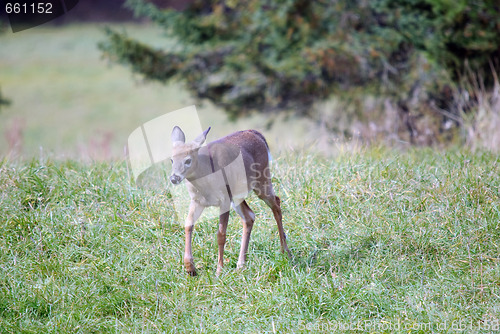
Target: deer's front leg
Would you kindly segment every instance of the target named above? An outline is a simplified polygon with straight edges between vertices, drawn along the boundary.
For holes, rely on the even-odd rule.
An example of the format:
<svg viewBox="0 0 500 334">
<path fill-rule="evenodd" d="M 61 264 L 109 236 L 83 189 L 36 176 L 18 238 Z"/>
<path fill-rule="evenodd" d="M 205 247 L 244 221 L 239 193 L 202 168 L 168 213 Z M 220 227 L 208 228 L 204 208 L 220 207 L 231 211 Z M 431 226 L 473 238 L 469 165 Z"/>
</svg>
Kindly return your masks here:
<svg viewBox="0 0 500 334">
<path fill-rule="evenodd" d="M 184 263 L 187 273 L 192 276 L 196 276 L 196 271 L 193 258 L 192 251 L 192 234 L 196 220 L 199 218 L 204 208 L 204 207 L 193 201 L 192 201 L 189 208 L 189 212 L 185 224 L 185 242 Z"/>
<path fill-rule="evenodd" d="M 244 267 L 246 262 L 247 254 L 251 232 L 255 219 L 255 215 L 246 202 L 247 201 L 242 201 L 239 205 L 235 207 L 236 212 L 239 214 L 242 219 L 243 225 L 243 230 L 242 239 L 239 256 L 237 264 L 237 268 L 240 269 Z"/>
<path fill-rule="evenodd" d="M 223 258 L 224 250 L 226 239 L 226 232 L 228 223 L 229 215 L 229 211 L 220 214 L 219 228 L 217 233 L 218 251 L 218 263 L 216 275 L 218 276 L 221 274 L 223 265 Z"/>
</svg>

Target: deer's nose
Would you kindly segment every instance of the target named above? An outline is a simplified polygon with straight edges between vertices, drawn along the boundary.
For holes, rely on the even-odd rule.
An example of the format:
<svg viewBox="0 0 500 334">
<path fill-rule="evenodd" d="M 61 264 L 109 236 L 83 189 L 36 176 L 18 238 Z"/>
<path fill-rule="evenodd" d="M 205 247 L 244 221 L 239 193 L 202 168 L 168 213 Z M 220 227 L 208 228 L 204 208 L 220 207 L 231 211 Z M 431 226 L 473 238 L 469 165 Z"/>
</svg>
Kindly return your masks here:
<svg viewBox="0 0 500 334">
<path fill-rule="evenodd" d="M 174 174 L 170 176 L 170 180 L 172 184 L 176 185 L 180 183 L 182 180 L 182 178 L 178 175 Z"/>
</svg>

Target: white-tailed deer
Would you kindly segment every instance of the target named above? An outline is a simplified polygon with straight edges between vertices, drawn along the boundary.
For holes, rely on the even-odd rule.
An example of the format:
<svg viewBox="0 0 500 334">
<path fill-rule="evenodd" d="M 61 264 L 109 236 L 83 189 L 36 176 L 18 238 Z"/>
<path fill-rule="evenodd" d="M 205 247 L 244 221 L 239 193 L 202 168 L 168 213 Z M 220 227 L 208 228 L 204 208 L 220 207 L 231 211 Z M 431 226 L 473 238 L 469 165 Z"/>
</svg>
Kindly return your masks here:
<svg viewBox="0 0 500 334">
<path fill-rule="evenodd" d="M 185 143 L 185 135 L 179 127 L 174 126 L 171 136 L 173 145 L 172 156 L 172 173 L 169 180 L 175 185 L 180 184 L 185 178 L 191 199 L 189 210 L 185 224 L 185 245 L 184 262 L 187 272 L 191 275 L 197 275 L 193 259 L 191 242 L 194 224 L 206 207 L 215 206 L 220 207 L 219 228 L 217 233 L 218 251 L 218 257 L 217 276 L 221 273 L 223 265 L 223 257 L 230 206 L 233 206 L 243 222 L 243 234 L 237 267 L 241 268 L 245 265 L 250 237 L 255 218 L 255 214 L 244 200 L 252 190 L 271 208 L 277 223 L 282 252 L 286 252 L 291 257 L 286 241 L 286 237 L 282 224 L 282 216 L 279 197 L 276 196 L 273 189 L 269 167 L 270 157 L 268 145 L 263 135 L 254 130 L 239 131 L 203 146 L 210 128 L 205 131 L 189 143 Z"/>
</svg>

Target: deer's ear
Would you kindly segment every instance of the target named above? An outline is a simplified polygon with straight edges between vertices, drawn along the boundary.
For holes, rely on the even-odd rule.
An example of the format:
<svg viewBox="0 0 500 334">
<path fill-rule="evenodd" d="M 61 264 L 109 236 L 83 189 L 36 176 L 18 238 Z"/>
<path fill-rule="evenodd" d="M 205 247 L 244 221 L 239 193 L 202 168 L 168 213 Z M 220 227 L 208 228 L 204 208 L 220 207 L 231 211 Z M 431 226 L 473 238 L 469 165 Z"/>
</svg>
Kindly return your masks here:
<svg viewBox="0 0 500 334">
<path fill-rule="evenodd" d="M 180 142 L 185 143 L 185 135 L 181 129 L 177 126 L 175 126 L 172 131 L 171 138 L 172 142 Z"/>
<path fill-rule="evenodd" d="M 193 143 L 199 147 L 205 142 L 206 138 L 207 135 L 211 128 L 210 126 L 207 130 L 206 130 L 201 134 L 194 139 Z"/>
</svg>

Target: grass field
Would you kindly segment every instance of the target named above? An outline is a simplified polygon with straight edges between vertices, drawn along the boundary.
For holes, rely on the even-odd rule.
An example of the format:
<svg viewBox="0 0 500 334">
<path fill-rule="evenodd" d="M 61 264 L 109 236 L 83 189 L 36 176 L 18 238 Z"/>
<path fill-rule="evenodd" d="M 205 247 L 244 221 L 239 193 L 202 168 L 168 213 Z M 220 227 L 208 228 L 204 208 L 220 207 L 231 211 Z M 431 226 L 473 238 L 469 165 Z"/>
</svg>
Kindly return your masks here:
<svg viewBox="0 0 500 334">
<path fill-rule="evenodd" d="M 245 332 L 249 333 L 330 332 L 352 331 L 377 333 L 500 332 L 500 156 L 483 151 L 415 149 L 400 151 L 377 148 L 361 149 L 355 142 L 329 141 L 330 159 L 315 153 L 324 139 L 312 122 L 290 118 L 266 130 L 267 117 L 255 116 L 230 124 L 221 111 L 207 103 L 197 106 L 203 127 L 212 126 L 210 140 L 237 129 L 252 128 L 263 129 L 274 155 L 274 183 L 282 202 L 285 226 L 294 258 L 289 260 L 279 252 L 277 229 L 270 210 L 252 195 L 249 202 L 257 217 L 250 244 L 247 269 L 235 271 L 242 226 L 235 214 L 231 213 L 226 250 L 227 264 L 221 277 L 215 278 L 217 251 L 217 222 L 208 215 L 201 219 L 195 229 L 193 246 L 199 277 L 187 277 L 182 266 L 184 229 L 178 218 L 167 188 L 140 189 L 130 182 L 126 165 L 120 156 L 129 134 L 138 126 L 162 114 L 196 103 L 179 85 L 146 84 L 121 66 L 108 66 L 95 45 L 104 38 L 100 25 L 80 25 L 65 27 L 42 27 L 15 34 L 0 34 L 0 88 L 13 104 L 0 113 L 0 333 L 118 333 Z M 145 24 L 124 27 L 131 34 L 159 46 L 168 45 L 161 32 Z M 17 122 L 22 125 L 21 158 L 7 155 L 7 134 Z M 102 145 L 107 133 L 111 135 L 110 145 L 113 159 L 95 163 L 91 146 Z"/>
<path fill-rule="evenodd" d="M 216 221 L 201 219 L 195 229 L 193 248 L 199 276 L 193 278 L 185 275 L 182 262 L 184 229 L 176 220 L 167 191 L 140 190 L 129 183 L 125 164 L 120 162 L 85 164 L 70 160 L 18 162 L 3 160 L 0 168 L 0 333 L 89 333 L 96 332 L 129 333 L 231 332 L 268 333 L 356 331 L 378 333 L 497 332 L 500 318 L 500 175 L 499 157 L 485 152 L 470 153 L 459 151 L 445 153 L 422 149 L 401 153 L 374 148 L 354 153 L 345 153 L 328 160 L 314 154 L 295 151 L 275 156 L 274 181 L 282 203 L 285 227 L 294 257 L 291 261 L 280 253 L 276 227 L 269 209 L 253 195 L 249 202 L 257 217 L 250 244 L 247 268 L 240 272 L 235 270 L 242 225 L 232 212 L 228 230 L 227 261 L 223 274 L 216 279 Z"/>
</svg>

